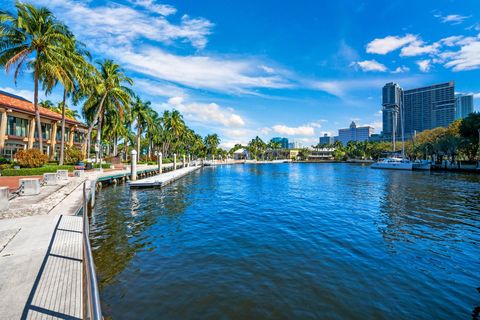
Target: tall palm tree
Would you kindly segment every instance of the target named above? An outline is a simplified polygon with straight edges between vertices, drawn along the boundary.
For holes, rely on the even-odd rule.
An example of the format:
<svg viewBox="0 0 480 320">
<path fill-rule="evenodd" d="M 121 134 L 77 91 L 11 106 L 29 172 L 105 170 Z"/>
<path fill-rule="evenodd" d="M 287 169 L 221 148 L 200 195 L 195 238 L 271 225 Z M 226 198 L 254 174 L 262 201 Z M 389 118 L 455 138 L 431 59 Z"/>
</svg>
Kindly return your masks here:
<svg viewBox="0 0 480 320">
<path fill-rule="evenodd" d="M 94 127 L 98 122 L 97 131 L 97 148 L 96 157 L 98 161 L 100 153 L 101 135 L 101 126 L 106 102 L 119 111 L 120 116 L 123 116 L 129 108 L 129 104 L 133 93 L 131 89 L 125 85 L 133 85 L 133 80 L 126 76 L 122 68 L 111 60 L 105 60 L 98 64 L 100 69 L 95 72 L 95 76 L 90 85 L 90 89 L 83 94 L 89 95 L 84 105 L 85 113 L 92 109 L 95 110 L 87 132 L 87 138 L 89 140 Z"/>
<path fill-rule="evenodd" d="M 136 145 L 138 157 L 140 157 L 141 148 L 140 143 L 141 145 L 141 138 L 143 130 L 147 128 L 149 123 L 151 123 L 152 119 L 152 110 L 150 106 L 152 104 L 148 101 L 142 101 L 140 97 L 137 96 L 132 104 L 131 110 L 132 118 L 136 120 L 137 134 L 137 140 Z"/>
<path fill-rule="evenodd" d="M 85 70 L 89 70 L 91 67 L 84 57 L 90 57 L 90 54 L 85 50 L 85 46 L 81 43 L 77 42 L 73 34 L 69 34 L 68 40 L 62 44 L 62 52 L 56 52 L 49 60 L 44 62 L 42 72 L 40 76 L 44 85 L 45 92 L 50 93 L 59 82 L 63 87 L 63 99 L 58 108 L 59 113 L 62 115 L 61 128 L 61 142 L 59 164 L 63 165 L 64 159 L 65 137 L 65 119 L 67 110 L 66 99 L 75 91 L 85 87 L 87 79 L 84 78 L 86 74 Z"/>
<path fill-rule="evenodd" d="M 38 106 L 38 95 L 40 78 L 45 62 L 49 61 L 52 57 L 61 55 L 62 49 L 62 44 L 67 42 L 70 34 L 67 27 L 56 19 L 54 15 L 47 9 L 43 7 L 38 8 L 30 4 L 17 2 L 15 6 L 17 10 L 16 16 L 6 11 L 0 10 L 0 65 L 4 67 L 7 72 L 11 69 L 15 69 L 14 76 L 15 83 L 23 67 L 27 67 L 33 71 L 34 85 L 34 103 L 37 131 L 39 142 L 39 149 L 43 153 L 43 143 L 39 109 Z"/>
<path fill-rule="evenodd" d="M 205 144 L 209 155 L 214 156 L 217 152 L 216 153 L 219 143 L 220 145 L 220 140 L 217 134 L 210 134 L 205 137 Z"/>
</svg>

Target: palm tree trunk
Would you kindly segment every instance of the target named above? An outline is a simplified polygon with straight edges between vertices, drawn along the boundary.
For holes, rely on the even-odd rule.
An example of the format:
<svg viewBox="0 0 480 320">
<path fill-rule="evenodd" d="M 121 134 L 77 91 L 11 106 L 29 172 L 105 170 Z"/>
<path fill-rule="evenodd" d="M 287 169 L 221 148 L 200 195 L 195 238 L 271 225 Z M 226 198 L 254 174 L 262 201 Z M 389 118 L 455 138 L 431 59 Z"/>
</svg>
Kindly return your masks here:
<svg viewBox="0 0 480 320">
<path fill-rule="evenodd" d="M 65 137 L 65 110 L 66 98 L 67 92 L 65 88 L 64 89 L 62 105 L 62 114 L 61 133 L 61 143 L 60 154 L 59 165 L 63 165 L 64 161 L 64 157 Z"/>
<path fill-rule="evenodd" d="M 140 151 L 141 135 L 141 129 L 140 125 L 137 125 L 137 156 L 138 158 L 136 159 L 140 159 Z"/>
<path fill-rule="evenodd" d="M 103 115 L 98 118 L 97 136 L 96 139 L 97 152 L 96 150 L 96 162 L 98 162 L 101 158 L 101 141 L 102 127 Z"/>
<path fill-rule="evenodd" d="M 41 124 L 40 115 L 38 104 L 38 95 L 39 77 L 38 54 L 37 52 L 37 56 L 35 64 L 34 77 L 34 105 L 36 121 L 37 132 L 39 143 L 39 149 L 42 154 L 43 154 L 43 141 Z"/>
<path fill-rule="evenodd" d="M 115 134 L 113 144 L 113 156 L 117 156 L 118 150 L 118 145 L 117 147 L 118 142 L 118 138 L 117 134 Z"/>
<path fill-rule="evenodd" d="M 96 110 L 95 115 L 88 129 L 87 135 L 90 136 L 91 136 L 91 132 L 92 132 L 95 125 L 100 115 L 101 111 L 103 107 L 104 102 L 107 95 L 107 93 L 105 93 L 102 97 L 102 98 L 99 105 Z"/>
</svg>

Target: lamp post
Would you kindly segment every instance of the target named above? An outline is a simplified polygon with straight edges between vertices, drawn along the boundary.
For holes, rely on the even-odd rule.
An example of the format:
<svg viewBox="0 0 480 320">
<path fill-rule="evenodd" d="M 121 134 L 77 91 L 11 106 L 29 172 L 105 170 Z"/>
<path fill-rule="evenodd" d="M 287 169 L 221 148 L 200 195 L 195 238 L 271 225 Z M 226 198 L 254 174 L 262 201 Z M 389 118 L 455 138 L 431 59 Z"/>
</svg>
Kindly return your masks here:
<svg viewBox="0 0 480 320">
<path fill-rule="evenodd" d="M 163 161 L 162 156 L 163 156 L 162 152 L 158 152 L 158 168 L 160 175 L 162 172 L 162 163 Z"/>
<path fill-rule="evenodd" d="M 184 165 L 181 167 L 185 168 L 186 166 L 186 157 L 184 153 L 183 156 L 183 161 L 182 165 Z"/>
<path fill-rule="evenodd" d="M 137 177 L 137 152 L 134 148 L 131 152 L 131 179 L 132 181 L 136 181 Z"/>
</svg>

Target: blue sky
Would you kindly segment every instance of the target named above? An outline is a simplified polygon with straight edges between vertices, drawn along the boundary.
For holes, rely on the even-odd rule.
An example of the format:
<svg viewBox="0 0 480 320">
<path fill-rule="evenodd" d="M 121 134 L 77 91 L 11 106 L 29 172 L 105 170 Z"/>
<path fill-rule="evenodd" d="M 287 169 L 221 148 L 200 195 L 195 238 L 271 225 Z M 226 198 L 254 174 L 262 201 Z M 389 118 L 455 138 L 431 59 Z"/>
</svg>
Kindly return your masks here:
<svg viewBox="0 0 480 320">
<path fill-rule="evenodd" d="M 96 58 L 110 58 L 120 63 L 135 81 L 134 89 L 145 99 L 150 100 L 157 111 L 176 108 L 184 114 L 186 122 L 202 135 L 215 132 L 221 136 L 223 147 L 230 147 L 235 143 L 245 143 L 257 134 L 266 139 L 276 136 L 284 136 L 307 145 L 315 144 L 323 133 L 336 134 L 338 128 L 347 127 L 353 119 L 357 124 L 374 126 L 377 132 L 381 132 L 381 88 L 385 82 L 394 81 L 407 88 L 454 80 L 457 92 L 475 93 L 476 111 L 480 106 L 480 1 L 474 1 L 294 1 L 205 1 L 191 0 L 185 1 L 123 0 L 114 1 L 36 0 L 32 4 L 47 6 L 72 29 L 79 39 L 84 42 Z M 0 88 L 32 98 L 31 74 L 25 73 L 15 87 L 11 75 L 3 73 L 0 79 Z M 59 90 L 48 98 L 54 101 L 61 100 Z M 11 9 L 14 2 L 4 0 Z"/>
</svg>

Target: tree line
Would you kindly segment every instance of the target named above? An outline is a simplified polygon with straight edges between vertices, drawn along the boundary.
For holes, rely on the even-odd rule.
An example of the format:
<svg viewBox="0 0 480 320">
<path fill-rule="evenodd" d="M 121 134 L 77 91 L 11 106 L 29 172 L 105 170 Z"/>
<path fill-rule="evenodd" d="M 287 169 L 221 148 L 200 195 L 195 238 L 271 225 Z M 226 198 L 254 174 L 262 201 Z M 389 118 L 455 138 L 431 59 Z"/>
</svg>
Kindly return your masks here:
<svg viewBox="0 0 480 320">
<path fill-rule="evenodd" d="M 12 72 L 15 84 L 23 71 L 32 73 L 36 129 L 40 152 L 43 152 L 43 140 L 39 106 L 44 107 L 61 114 L 61 143 L 59 159 L 60 166 L 64 162 L 65 138 L 65 118 L 76 118 L 80 115 L 66 104 L 69 98 L 74 105 L 80 105 L 82 115 L 88 126 L 82 150 L 85 157 L 90 157 L 93 142 L 97 160 L 104 150 L 110 155 L 115 156 L 122 151 L 127 155 L 129 148 L 133 147 L 147 159 L 151 159 L 156 151 L 167 155 L 176 154 L 188 154 L 199 157 L 213 156 L 222 152 L 218 147 L 220 140 L 217 134 L 208 135 L 204 138 L 186 125 L 182 115 L 176 110 L 167 110 L 160 114 L 153 109 L 150 102 L 144 100 L 132 90 L 133 81 L 120 65 L 109 59 L 93 62 L 91 55 L 84 44 L 80 42 L 65 24 L 56 18 L 50 10 L 44 7 L 37 7 L 28 3 L 16 2 L 15 6 L 16 12 L 12 13 L 4 10 L 0 10 L 0 64 L 7 72 Z M 55 104 L 48 100 L 39 101 L 40 89 L 48 96 L 56 87 L 63 91 L 62 101 Z"/>
</svg>

